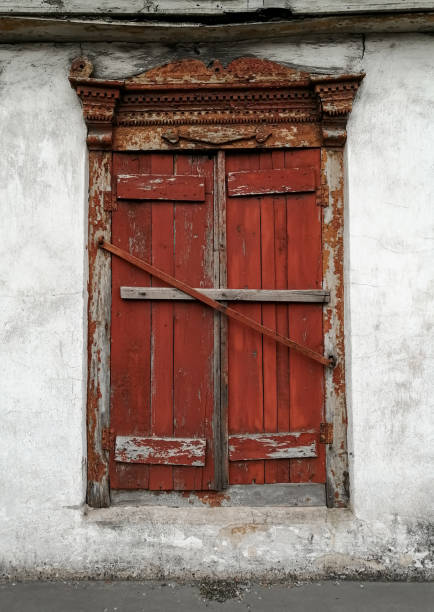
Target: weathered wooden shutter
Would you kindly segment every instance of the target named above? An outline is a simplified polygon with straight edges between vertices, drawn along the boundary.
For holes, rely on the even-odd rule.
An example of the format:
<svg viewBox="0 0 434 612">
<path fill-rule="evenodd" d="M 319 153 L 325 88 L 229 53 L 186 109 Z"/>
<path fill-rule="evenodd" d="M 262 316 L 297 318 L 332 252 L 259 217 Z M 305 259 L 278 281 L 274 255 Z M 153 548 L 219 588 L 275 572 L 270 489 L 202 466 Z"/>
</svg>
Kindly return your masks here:
<svg viewBox="0 0 434 612">
<path fill-rule="evenodd" d="M 323 366 L 234 321 L 227 321 L 174 288 L 165 286 L 157 279 L 119 259 L 113 257 L 112 280 L 112 386 L 111 427 L 114 433 L 111 456 L 111 487 L 120 489 L 183 490 L 217 489 L 226 484 L 325 482 L 324 451 L 318 442 L 323 411 Z M 112 243 L 218 300 L 226 300 L 240 312 L 322 354 L 323 350 L 322 304 L 328 297 L 322 289 L 321 210 L 316 203 L 319 162 L 319 150 L 226 153 L 226 173 L 216 172 L 215 156 L 162 153 L 114 156 L 118 206 L 112 217 Z"/>
</svg>

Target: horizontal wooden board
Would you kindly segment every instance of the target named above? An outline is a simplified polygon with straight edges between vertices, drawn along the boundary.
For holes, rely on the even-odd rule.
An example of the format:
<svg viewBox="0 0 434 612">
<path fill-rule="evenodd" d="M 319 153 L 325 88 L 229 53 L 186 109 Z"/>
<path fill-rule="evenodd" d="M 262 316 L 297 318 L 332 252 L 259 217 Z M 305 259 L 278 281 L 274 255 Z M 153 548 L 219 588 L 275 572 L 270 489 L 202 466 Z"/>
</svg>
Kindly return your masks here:
<svg viewBox="0 0 434 612">
<path fill-rule="evenodd" d="M 205 198 L 205 181 L 204 177 L 188 175 L 167 175 L 145 174 L 134 174 L 130 175 L 119 175 L 117 181 L 117 198 L 122 199 L 157 200 L 181 201 L 202 202 Z"/>
<path fill-rule="evenodd" d="M 198 149 L 202 150 L 215 149 L 215 145 L 182 139 L 174 145 L 162 137 L 168 131 L 166 126 L 116 126 L 114 127 L 113 142 L 113 149 L 119 151 L 174 150 L 187 150 Z M 301 147 L 318 147 L 322 145 L 322 136 L 319 125 L 315 123 L 286 123 L 273 126 L 272 135 L 262 144 L 260 148 Z M 258 146 L 256 139 L 251 137 L 252 131 L 250 125 L 240 125 L 237 130 L 240 136 L 244 136 L 243 145 L 245 149 L 254 148 Z M 218 147 L 226 150 L 239 147 L 240 142 L 229 142 Z"/>
<path fill-rule="evenodd" d="M 12 14 L 76 14 L 102 15 L 107 14 L 111 16 L 120 15 L 175 14 L 195 15 L 212 14 L 221 14 L 239 12 L 252 12 L 264 9 L 288 9 L 294 14 L 308 15 L 342 13 L 384 12 L 399 10 L 433 10 L 432 2 L 425 0 L 388 0 L 380 2 L 361 0 L 221 0 L 217 2 L 213 0 L 160 0 L 156 2 L 150 2 L 145 9 L 143 0 L 125 0 L 121 2 L 117 0 L 71 0 L 64 2 L 54 2 L 54 0 L 1 0 L 0 5 L 0 12 Z"/>
<path fill-rule="evenodd" d="M 305 167 L 306 168 L 283 169 L 275 169 L 251 171 L 229 172 L 227 178 L 227 192 L 230 197 L 287 193 L 315 191 L 315 173 L 313 168 Z"/>
<path fill-rule="evenodd" d="M 310 457 L 317 457 L 317 446 L 318 434 L 310 432 L 290 432 L 284 433 L 242 434 L 229 436 L 229 461 L 241 461 L 271 459 L 286 459 Z"/>
<path fill-rule="evenodd" d="M 146 506 L 189 507 L 205 507 L 210 506 L 235 507 L 239 506 L 254 507 L 275 507 L 326 506 L 325 489 L 325 484 L 307 483 L 278 483 L 280 484 L 240 485 L 233 485 L 220 492 L 209 491 L 200 493 L 193 492 L 182 492 L 118 490 L 111 490 L 111 504 L 115 506 L 139 505 Z"/>
<path fill-rule="evenodd" d="M 264 290 L 242 289 L 209 289 L 197 288 L 196 290 L 215 300 L 241 302 L 241 301 L 258 302 L 282 302 L 287 303 L 292 302 L 303 303 L 307 302 L 318 303 L 327 303 L 329 300 L 329 292 L 321 290 Z M 194 298 L 175 288 L 145 287 L 126 287 L 122 286 L 120 289 L 122 299 L 139 300 L 194 300 Z"/>
<path fill-rule="evenodd" d="M 121 436 L 117 436 L 115 446 L 115 461 L 119 462 L 128 463 L 169 465 L 199 466 L 204 466 L 205 462 L 206 440 L 197 438 L 146 437 Z"/>
</svg>

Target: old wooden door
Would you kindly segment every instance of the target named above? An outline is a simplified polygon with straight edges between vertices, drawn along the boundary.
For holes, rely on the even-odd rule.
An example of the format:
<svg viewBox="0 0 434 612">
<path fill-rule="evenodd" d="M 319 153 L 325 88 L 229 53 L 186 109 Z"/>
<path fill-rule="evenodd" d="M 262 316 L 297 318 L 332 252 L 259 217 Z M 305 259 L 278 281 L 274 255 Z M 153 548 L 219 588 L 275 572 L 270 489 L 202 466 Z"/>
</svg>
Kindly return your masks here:
<svg viewBox="0 0 434 612">
<path fill-rule="evenodd" d="M 110 482 L 112 489 L 189 490 L 217 490 L 229 484 L 325 482 L 324 448 L 318 442 L 324 407 L 323 366 L 215 312 L 114 256 L 112 266 L 111 426 L 115 437 L 115 449 L 110 454 Z M 232 306 L 255 320 L 319 352 L 323 353 L 322 298 L 321 207 L 317 206 L 315 191 L 319 183 L 320 149 L 303 149 L 199 154 L 174 153 L 115 154 L 114 165 L 117 187 L 117 209 L 112 216 L 112 243 L 198 289 L 215 289 L 216 298 L 234 300 Z M 306 298 L 290 296 L 291 290 L 306 290 Z"/>
</svg>

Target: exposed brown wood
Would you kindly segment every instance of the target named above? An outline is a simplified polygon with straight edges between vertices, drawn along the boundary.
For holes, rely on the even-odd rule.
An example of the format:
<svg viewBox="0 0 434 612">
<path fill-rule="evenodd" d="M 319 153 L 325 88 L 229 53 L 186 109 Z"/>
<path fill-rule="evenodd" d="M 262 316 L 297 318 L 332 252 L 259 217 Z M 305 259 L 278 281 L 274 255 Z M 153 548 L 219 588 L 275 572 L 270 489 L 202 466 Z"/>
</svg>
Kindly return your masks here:
<svg viewBox="0 0 434 612">
<path fill-rule="evenodd" d="M 329 358 L 324 357 L 318 353 L 290 339 L 283 336 L 235 310 L 210 298 L 186 284 L 161 270 L 104 240 L 99 241 L 99 247 L 121 258 L 139 268 L 158 278 L 164 282 L 173 286 L 188 294 L 197 300 L 232 319 L 282 344 L 299 352 L 309 358 L 328 367 L 333 367 L 333 360 Z"/>
<path fill-rule="evenodd" d="M 333 444 L 333 433 L 334 429 L 333 427 L 333 423 L 329 423 L 325 422 L 320 424 L 320 443 L 323 444 Z"/>
<path fill-rule="evenodd" d="M 222 289 L 210 289 L 196 288 L 196 290 L 215 300 L 222 301 L 247 301 L 270 302 L 301 302 L 324 303 L 328 302 L 329 298 L 329 292 L 322 290 L 278 290 L 230 289 L 226 288 Z M 162 287 L 121 287 L 121 296 L 123 299 L 148 300 L 193 300 L 194 298 L 177 289 Z"/>
<path fill-rule="evenodd" d="M 230 461 L 239 461 L 267 459 L 285 459 L 311 457 L 317 457 L 317 450 L 318 434 L 310 432 L 283 432 L 279 433 L 247 434 L 233 435 L 229 436 L 229 457 Z"/>
<path fill-rule="evenodd" d="M 205 460 L 206 440 L 197 438 L 149 437 L 125 436 L 117 436 L 115 444 L 115 462 L 164 465 L 205 466 Z"/>
<path fill-rule="evenodd" d="M 315 174 L 313 168 L 304 168 L 291 169 L 247 171 L 228 173 L 227 182 L 227 192 L 229 197 L 256 195 L 286 193 L 315 191 L 316 187 L 315 182 Z"/>
<path fill-rule="evenodd" d="M 324 371 L 326 395 L 325 418 L 327 422 L 333 425 L 333 436 L 332 443 L 326 446 L 327 486 L 326 484 L 327 502 L 328 507 L 344 507 L 348 506 L 350 493 L 348 483 L 349 473 L 347 443 L 347 413 L 345 391 L 344 301 L 344 162 L 342 148 L 327 148 L 322 149 L 321 170 L 325 185 L 324 194 L 327 205 L 323 210 L 323 265 L 324 287 L 330 291 L 330 301 L 323 309 L 324 343 L 325 354 L 333 354 L 336 359 L 335 369 Z"/>
<path fill-rule="evenodd" d="M 151 200 L 188 201 L 195 202 L 202 202 L 205 198 L 205 184 L 204 179 L 198 176 L 181 175 L 134 174 L 136 175 L 119 175 L 117 181 L 117 198 L 122 199 Z"/>
<path fill-rule="evenodd" d="M 112 158 L 111 152 L 92 151 L 89 154 L 89 205 L 88 250 L 89 264 L 88 331 L 87 432 L 87 464 L 88 470 L 87 503 L 93 507 L 107 507 L 110 503 L 108 453 L 103 448 L 103 432 L 109 425 L 110 389 L 110 312 L 111 268 L 110 264 L 97 247 L 96 242 L 99 238 L 111 239 L 111 214 L 105 210 L 104 203 L 111 190 Z"/>
</svg>

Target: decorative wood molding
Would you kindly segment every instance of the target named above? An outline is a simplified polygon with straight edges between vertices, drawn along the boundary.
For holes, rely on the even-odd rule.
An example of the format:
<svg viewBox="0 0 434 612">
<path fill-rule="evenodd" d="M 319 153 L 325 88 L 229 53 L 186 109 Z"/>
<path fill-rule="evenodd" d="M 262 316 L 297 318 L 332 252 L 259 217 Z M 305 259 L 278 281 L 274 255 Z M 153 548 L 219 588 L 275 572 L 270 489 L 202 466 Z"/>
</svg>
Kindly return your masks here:
<svg viewBox="0 0 434 612">
<path fill-rule="evenodd" d="M 188 59 L 171 63 L 124 80 L 103 80 L 92 78 L 93 66 L 87 58 L 77 58 L 71 66 L 70 81 L 82 101 L 84 117 L 88 128 L 88 144 L 90 149 L 139 149 L 213 147 L 232 148 L 239 141 L 248 141 L 247 147 L 304 146 L 344 146 L 346 137 L 345 124 L 355 95 L 363 75 L 324 76 L 312 75 L 266 60 L 243 58 L 232 61 L 226 68 L 217 60 L 209 67 L 199 60 Z"/>
<path fill-rule="evenodd" d="M 348 75 L 345 77 L 338 77 L 334 80 L 331 76 L 326 79 L 314 79 L 315 84 L 314 89 L 321 102 L 322 115 L 321 124 L 323 140 L 323 145 L 328 146 L 343 146 L 346 141 L 346 125 L 349 114 L 352 109 L 352 104 L 363 75 Z"/>
</svg>

